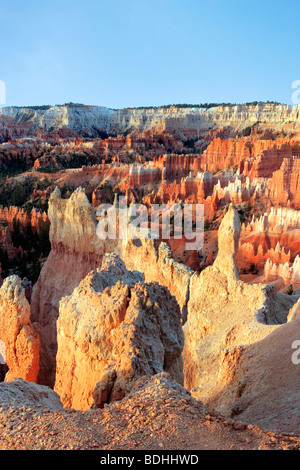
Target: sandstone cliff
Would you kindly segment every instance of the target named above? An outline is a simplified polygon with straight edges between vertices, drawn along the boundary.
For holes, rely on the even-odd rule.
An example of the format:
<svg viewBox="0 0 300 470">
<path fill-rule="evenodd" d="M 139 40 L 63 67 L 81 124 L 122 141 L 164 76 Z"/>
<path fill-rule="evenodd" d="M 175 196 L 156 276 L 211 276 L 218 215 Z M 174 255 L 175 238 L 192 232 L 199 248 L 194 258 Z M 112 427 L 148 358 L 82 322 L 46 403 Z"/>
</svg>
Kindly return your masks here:
<svg viewBox="0 0 300 470">
<path fill-rule="evenodd" d="M 0 114 L 11 120 L 15 124 L 26 122 L 27 133 L 38 132 L 42 129 L 47 131 L 54 129 L 68 128 L 79 134 L 89 137 L 95 137 L 102 133 L 115 135 L 133 129 L 144 131 L 151 129 L 161 132 L 165 131 L 172 134 L 177 133 L 197 138 L 203 130 L 208 132 L 211 127 L 221 128 L 229 126 L 235 129 L 243 129 L 259 122 L 265 122 L 269 128 L 280 129 L 287 123 L 292 122 L 299 126 L 299 106 L 268 104 L 262 104 L 254 105 L 218 106 L 207 109 L 201 108 L 182 108 L 174 106 L 163 108 L 135 109 L 126 109 L 114 110 L 104 107 L 77 105 L 54 106 L 47 109 L 36 110 L 28 108 L 20 108 L 8 107 L 0 109 Z"/>
</svg>

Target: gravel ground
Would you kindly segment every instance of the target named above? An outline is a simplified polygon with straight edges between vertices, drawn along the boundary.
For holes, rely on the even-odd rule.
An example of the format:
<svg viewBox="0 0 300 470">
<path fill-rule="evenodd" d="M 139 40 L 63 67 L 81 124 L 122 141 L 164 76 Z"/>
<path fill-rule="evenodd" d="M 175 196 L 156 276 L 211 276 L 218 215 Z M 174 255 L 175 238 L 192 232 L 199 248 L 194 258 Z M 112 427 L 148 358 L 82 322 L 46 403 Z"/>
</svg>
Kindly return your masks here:
<svg viewBox="0 0 300 470">
<path fill-rule="evenodd" d="M 192 398 L 184 388 L 169 379 L 163 372 L 149 379 L 143 378 L 136 382 L 135 387 L 127 397 L 100 410 L 77 411 L 72 409 L 64 409 L 53 411 L 46 408 L 34 409 L 28 407 L 0 409 L 0 450 L 62 450 L 67 449 L 92 450 L 207 450 L 300 449 L 300 437 L 292 434 L 282 434 L 265 431 L 257 427 L 229 420 L 214 413 L 209 414 L 202 403 Z"/>
</svg>

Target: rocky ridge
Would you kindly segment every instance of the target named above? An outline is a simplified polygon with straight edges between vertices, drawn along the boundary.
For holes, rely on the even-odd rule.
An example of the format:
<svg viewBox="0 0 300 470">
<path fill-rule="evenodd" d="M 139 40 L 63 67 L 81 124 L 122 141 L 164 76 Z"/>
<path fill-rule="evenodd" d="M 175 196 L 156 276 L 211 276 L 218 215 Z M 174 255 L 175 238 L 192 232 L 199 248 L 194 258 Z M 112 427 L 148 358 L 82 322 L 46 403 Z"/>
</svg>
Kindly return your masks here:
<svg viewBox="0 0 300 470">
<path fill-rule="evenodd" d="M 26 123 L 31 132 L 46 131 L 53 129 L 69 128 L 79 134 L 94 137 L 100 133 L 111 134 L 117 134 L 134 129 L 142 132 L 149 129 L 174 133 L 191 134 L 197 136 L 204 130 L 208 131 L 211 126 L 219 127 L 230 126 L 236 129 L 243 129 L 260 121 L 269 123 L 275 129 L 281 129 L 285 123 L 292 121 L 299 122 L 299 105 L 262 104 L 253 105 L 219 106 L 208 108 L 182 108 L 174 106 L 157 108 L 141 109 L 125 109 L 115 110 L 103 107 L 79 105 L 54 106 L 47 109 L 40 109 L 5 107 L 0 110 L 1 114 L 13 119 L 14 124 Z"/>
</svg>

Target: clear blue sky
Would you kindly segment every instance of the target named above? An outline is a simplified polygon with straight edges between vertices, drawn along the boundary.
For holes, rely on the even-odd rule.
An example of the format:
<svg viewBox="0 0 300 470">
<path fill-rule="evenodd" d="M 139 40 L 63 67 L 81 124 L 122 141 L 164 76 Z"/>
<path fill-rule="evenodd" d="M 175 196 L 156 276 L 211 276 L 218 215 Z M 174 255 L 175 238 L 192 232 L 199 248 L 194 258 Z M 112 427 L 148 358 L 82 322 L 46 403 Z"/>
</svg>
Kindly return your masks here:
<svg viewBox="0 0 300 470">
<path fill-rule="evenodd" d="M 48 0 L 16 0 L 9 2 L 0 2 L 0 79 L 7 83 L 7 105 L 23 105 L 60 104 L 70 101 L 116 108 L 180 103 L 265 101 L 270 100 L 291 103 L 291 82 L 300 79 L 300 0 L 117 0 Z"/>
</svg>

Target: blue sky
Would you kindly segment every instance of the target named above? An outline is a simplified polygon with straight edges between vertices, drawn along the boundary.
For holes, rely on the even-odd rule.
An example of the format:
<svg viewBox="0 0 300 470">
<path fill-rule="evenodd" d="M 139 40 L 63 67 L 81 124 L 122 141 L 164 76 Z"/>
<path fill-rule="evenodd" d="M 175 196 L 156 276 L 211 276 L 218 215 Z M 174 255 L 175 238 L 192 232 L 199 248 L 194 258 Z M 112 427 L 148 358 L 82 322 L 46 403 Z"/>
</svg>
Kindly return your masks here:
<svg viewBox="0 0 300 470">
<path fill-rule="evenodd" d="M 292 81 L 300 79 L 300 37 L 299 30 L 300 0 L 150 0 L 84 0 L 52 0 L 47 2 L 32 0 L 15 0 L 5 5 L 2 1 L 0 7 L 0 79 L 5 81 L 7 89 L 6 105 L 24 105 L 59 104 L 71 101 L 115 108 L 183 103 L 264 101 L 269 100 L 291 103 Z"/>
</svg>

